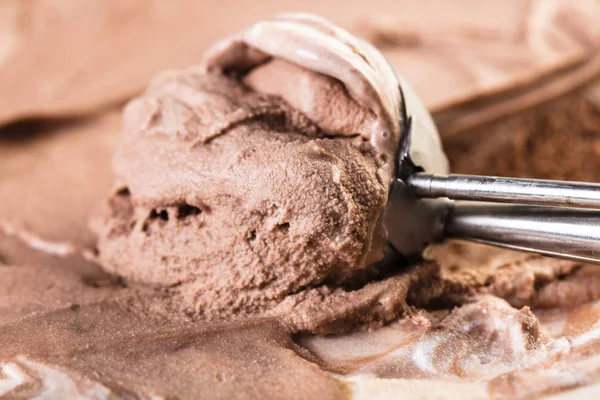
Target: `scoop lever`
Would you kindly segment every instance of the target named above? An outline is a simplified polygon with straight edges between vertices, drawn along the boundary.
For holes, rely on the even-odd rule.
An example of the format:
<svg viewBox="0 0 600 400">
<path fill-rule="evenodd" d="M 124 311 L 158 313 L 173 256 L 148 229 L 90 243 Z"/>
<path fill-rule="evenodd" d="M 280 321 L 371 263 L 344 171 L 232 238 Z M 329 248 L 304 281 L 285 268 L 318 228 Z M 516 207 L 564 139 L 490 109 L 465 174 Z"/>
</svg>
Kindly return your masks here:
<svg viewBox="0 0 600 400">
<path fill-rule="evenodd" d="M 416 173 L 409 178 L 407 182 L 414 196 L 421 198 L 434 198 L 445 197 L 455 200 L 462 200 L 541 205 L 548 206 L 564 206 L 568 207 L 600 209 L 600 184 L 591 183 L 533 179 L 511 178 L 488 176 L 464 175 L 457 174 L 443 175 L 420 173 Z"/>
<path fill-rule="evenodd" d="M 600 264 L 600 211 L 580 208 L 554 207 L 510 204 L 472 203 L 456 203 L 448 214 L 444 230 L 444 237 L 453 237 L 529 252 L 533 252 L 555 257 L 598 264 Z"/>
<path fill-rule="evenodd" d="M 445 197 L 455 200 L 469 200 L 477 202 L 459 202 L 452 205 L 445 219 L 442 236 L 446 238 L 453 237 L 514 249 L 574 260 L 600 264 L 600 185 L 592 183 L 572 182 L 465 175 L 440 175 L 417 173 L 406 180 L 412 195 L 418 198 L 438 198 Z M 500 203 L 518 203 L 516 204 L 493 204 Z"/>
</svg>

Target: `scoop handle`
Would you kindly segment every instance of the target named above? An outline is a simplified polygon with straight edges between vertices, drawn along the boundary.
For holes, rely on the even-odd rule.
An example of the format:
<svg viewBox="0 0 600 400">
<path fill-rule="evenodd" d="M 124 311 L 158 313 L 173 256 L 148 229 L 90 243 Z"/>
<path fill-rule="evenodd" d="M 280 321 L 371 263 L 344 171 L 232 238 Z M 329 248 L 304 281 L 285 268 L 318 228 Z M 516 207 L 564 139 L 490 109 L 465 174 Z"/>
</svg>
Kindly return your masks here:
<svg viewBox="0 0 600 400">
<path fill-rule="evenodd" d="M 418 173 L 410 177 L 407 182 L 414 196 L 421 198 L 432 198 L 445 197 L 456 200 L 488 201 L 493 202 L 542 205 L 600 209 L 600 184 L 592 183 L 498 177 L 454 174 L 446 175 L 438 175 Z"/>
<path fill-rule="evenodd" d="M 480 203 L 456 203 L 448 215 L 445 226 L 444 236 L 459 238 L 514 249 L 568 259 L 600 264 L 600 210 L 594 210 L 523 205 L 515 205 Z"/>
</svg>

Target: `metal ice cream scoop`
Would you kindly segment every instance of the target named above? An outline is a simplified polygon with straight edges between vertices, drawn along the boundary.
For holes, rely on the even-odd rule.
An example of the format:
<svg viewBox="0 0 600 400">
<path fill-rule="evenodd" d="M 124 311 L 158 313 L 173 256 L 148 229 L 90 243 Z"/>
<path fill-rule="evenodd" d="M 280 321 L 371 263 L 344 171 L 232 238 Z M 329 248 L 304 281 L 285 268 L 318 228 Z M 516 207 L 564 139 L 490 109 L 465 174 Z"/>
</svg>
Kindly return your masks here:
<svg viewBox="0 0 600 400">
<path fill-rule="evenodd" d="M 430 174 L 410 158 L 413 151 L 412 137 L 418 135 L 430 136 L 437 133 L 422 130 L 435 129 L 430 122 L 431 118 L 409 87 L 401 82 L 399 87 L 403 100 L 401 110 L 403 124 L 396 177 L 392 185 L 385 221 L 391 245 L 404 256 L 419 254 L 430 243 L 449 238 L 459 238 L 492 245 L 570 259 L 600 264 L 600 184 L 487 176 Z M 455 202 L 451 200 L 468 200 L 468 202 Z"/>
</svg>

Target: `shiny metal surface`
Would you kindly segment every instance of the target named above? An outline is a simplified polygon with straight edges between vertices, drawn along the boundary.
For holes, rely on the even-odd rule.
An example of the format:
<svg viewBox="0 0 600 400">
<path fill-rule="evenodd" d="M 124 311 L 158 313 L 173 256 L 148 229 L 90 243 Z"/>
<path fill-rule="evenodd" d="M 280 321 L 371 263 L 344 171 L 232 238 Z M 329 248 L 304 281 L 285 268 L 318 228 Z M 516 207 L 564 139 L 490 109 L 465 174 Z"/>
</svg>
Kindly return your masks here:
<svg viewBox="0 0 600 400">
<path fill-rule="evenodd" d="M 488 244 L 563 258 L 600 264 L 600 210 L 592 210 L 522 205 L 516 205 L 457 203 L 449 214 L 444 232 L 446 237 L 455 237 Z"/>
<path fill-rule="evenodd" d="M 403 178 L 411 175 L 416 170 L 424 169 L 432 173 L 445 174 L 449 172 L 448 165 L 435 125 L 426 109 L 416 95 L 402 78 L 398 76 L 398 84 L 397 88 L 400 92 L 401 139 L 397 159 L 396 178 L 390 182 L 389 198 L 383 217 L 383 223 L 387 231 L 390 245 L 406 258 L 419 257 L 425 247 L 429 244 L 442 239 L 445 219 L 450 209 L 452 202 L 445 198 L 429 199 L 421 199 L 413 196 Z"/>
<path fill-rule="evenodd" d="M 422 198 L 430 198 L 445 197 L 457 200 L 488 201 L 496 202 L 589 208 L 600 209 L 600 184 L 577 182 L 512 178 L 452 174 L 448 175 L 437 175 L 421 173 L 416 173 L 407 180 L 414 196 Z"/>
<path fill-rule="evenodd" d="M 600 184 L 495 177 L 491 176 L 447 175 L 447 163 L 439 142 L 436 129 L 427 112 L 407 84 L 399 78 L 399 82 L 402 103 L 400 113 L 402 117 L 401 136 L 397 161 L 396 179 L 391 183 L 388 205 L 384 214 L 384 225 L 387 229 L 390 243 L 397 251 L 406 257 L 419 255 L 428 244 L 449 237 L 455 237 L 487 244 L 557 257 L 600 264 Z M 453 202 L 449 199 L 478 201 L 482 203 Z"/>
<path fill-rule="evenodd" d="M 411 258 L 420 256 L 424 248 L 429 244 L 442 240 L 447 215 L 451 208 L 452 202 L 446 199 L 419 199 L 414 197 L 405 183 L 397 179 L 392 186 L 387 206 L 384 215 L 384 225 L 388 232 L 388 240 L 392 247 L 406 258 Z"/>
</svg>

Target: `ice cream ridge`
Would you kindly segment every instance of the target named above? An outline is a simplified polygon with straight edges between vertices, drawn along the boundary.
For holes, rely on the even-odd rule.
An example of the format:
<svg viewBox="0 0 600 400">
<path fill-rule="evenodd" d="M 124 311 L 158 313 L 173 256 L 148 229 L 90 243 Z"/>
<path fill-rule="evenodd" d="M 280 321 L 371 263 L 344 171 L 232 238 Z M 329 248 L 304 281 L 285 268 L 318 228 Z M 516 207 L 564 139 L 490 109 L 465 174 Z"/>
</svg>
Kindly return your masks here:
<svg viewBox="0 0 600 400">
<path fill-rule="evenodd" d="M 163 288 L 175 293 L 184 313 L 210 320 L 265 313 L 281 315 L 299 330 L 317 330 L 327 323 L 381 323 L 397 317 L 405 302 L 392 294 L 402 292 L 406 283 L 376 263 L 383 259 L 388 235 L 382 221 L 400 138 L 402 98 L 395 72 L 375 48 L 319 17 L 295 13 L 260 22 L 210 48 L 203 65 L 182 71 L 164 73 L 155 78 L 143 95 L 129 103 L 125 110 L 123 138 L 115 157 L 114 169 L 119 183 L 98 226 L 100 259 L 107 270 L 129 280 Z M 422 160 L 443 173 L 447 165 L 438 136 L 429 139 L 433 147 Z M 385 276 L 389 278 L 369 285 L 367 281 Z M 352 295 L 343 289 L 362 288 Z"/>
</svg>

